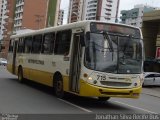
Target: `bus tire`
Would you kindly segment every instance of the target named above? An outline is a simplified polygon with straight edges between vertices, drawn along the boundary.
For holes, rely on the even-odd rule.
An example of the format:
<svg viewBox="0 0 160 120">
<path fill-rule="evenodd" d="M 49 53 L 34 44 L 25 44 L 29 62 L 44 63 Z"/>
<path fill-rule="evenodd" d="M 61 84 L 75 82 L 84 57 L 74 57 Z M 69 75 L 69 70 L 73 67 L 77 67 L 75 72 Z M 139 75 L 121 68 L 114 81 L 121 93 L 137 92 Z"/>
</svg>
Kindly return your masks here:
<svg viewBox="0 0 160 120">
<path fill-rule="evenodd" d="M 111 98 L 109 97 L 98 97 L 98 100 L 104 102 L 102 101 L 107 101 Z"/>
<path fill-rule="evenodd" d="M 18 80 L 21 84 L 22 83 L 24 82 L 23 71 L 22 67 L 19 67 L 18 70 Z"/>
<path fill-rule="evenodd" d="M 63 98 L 64 96 L 63 84 L 63 80 L 61 75 L 59 74 L 55 76 L 54 79 L 54 89 L 55 95 L 59 98 Z"/>
</svg>

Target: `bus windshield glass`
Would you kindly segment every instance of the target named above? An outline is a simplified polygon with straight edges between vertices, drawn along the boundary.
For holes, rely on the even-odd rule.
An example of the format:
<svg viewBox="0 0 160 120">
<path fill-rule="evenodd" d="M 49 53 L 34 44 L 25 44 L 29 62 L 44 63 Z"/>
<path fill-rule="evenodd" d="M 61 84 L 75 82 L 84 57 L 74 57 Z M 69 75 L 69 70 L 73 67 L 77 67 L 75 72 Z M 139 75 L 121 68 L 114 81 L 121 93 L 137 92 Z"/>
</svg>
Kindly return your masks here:
<svg viewBox="0 0 160 120">
<path fill-rule="evenodd" d="M 119 25 L 113 24 L 96 23 L 92 22 L 90 26 L 90 31 L 94 33 L 101 33 L 102 31 L 105 32 L 109 32 L 117 34 L 128 35 L 130 35 L 134 37 L 135 38 L 141 38 L 140 31 L 139 29 L 126 26 Z"/>
<path fill-rule="evenodd" d="M 136 36 L 133 37 L 133 35 L 127 35 L 122 33 L 106 32 L 104 31 L 100 33 L 99 32 L 97 33 L 91 32 L 87 34 L 86 45 L 85 64 L 86 67 L 93 70 L 104 72 L 122 74 L 138 74 L 142 72 L 143 55 L 142 46 L 143 46 L 142 41 L 140 38 L 136 38 Z"/>
</svg>

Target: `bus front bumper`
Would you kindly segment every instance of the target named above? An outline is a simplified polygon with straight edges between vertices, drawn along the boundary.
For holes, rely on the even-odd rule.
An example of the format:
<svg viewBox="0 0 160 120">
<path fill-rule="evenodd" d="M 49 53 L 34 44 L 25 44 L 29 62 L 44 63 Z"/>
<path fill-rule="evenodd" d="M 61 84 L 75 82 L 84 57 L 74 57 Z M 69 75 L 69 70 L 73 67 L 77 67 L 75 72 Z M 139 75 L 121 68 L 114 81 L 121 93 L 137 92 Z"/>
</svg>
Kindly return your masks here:
<svg viewBox="0 0 160 120">
<path fill-rule="evenodd" d="M 136 88 L 126 89 L 124 89 L 120 88 L 122 89 L 117 88 L 119 89 L 115 88 L 107 88 L 95 86 L 83 81 L 84 80 L 81 80 L 80 95 L 81 96 L 96 97 L 112 97 L 127 98 L 139 98 L 142 88 L 141 86 Z"/>
</svg>

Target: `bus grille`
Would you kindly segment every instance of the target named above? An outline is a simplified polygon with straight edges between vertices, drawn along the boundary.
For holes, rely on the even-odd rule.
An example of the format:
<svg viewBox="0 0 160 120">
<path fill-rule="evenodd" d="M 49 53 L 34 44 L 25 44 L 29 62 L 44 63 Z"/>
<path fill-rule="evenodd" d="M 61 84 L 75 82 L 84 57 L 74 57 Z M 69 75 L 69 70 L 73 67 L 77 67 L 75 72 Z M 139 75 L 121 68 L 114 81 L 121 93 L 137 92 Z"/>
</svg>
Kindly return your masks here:
<svg viewBox="0 0 160 120">
<path fill-rule="evenodd" d="M 102 94 L 111 95 L 130 95 L 130 93 L 125 93 L 113 92 L 101 92 Z"/>
<path fill-rule="evenodd" d="M 127 87 L 131 85 L 131 83 L 117 82 L 105 81 L 101 81 L 99 82 L 103 85 L 117 87 Z"/>
</svg>

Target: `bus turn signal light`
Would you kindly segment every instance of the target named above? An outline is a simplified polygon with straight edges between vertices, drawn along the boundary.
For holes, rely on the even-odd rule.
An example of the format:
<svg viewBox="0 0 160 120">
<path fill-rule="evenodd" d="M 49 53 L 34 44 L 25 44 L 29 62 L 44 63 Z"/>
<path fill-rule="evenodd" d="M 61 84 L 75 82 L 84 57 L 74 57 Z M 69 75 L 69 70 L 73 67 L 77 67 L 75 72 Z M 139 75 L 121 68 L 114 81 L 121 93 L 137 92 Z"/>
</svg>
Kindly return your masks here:
<svg viewBox="0 0 160 120">
<path fill-rule="evenodd" d="M 85 77 L 83 78 L 85 78 L 89 77 L 88 76 L 87 72 L 86 74 L 85 72 L 83 76 Z"/>
</svg>

